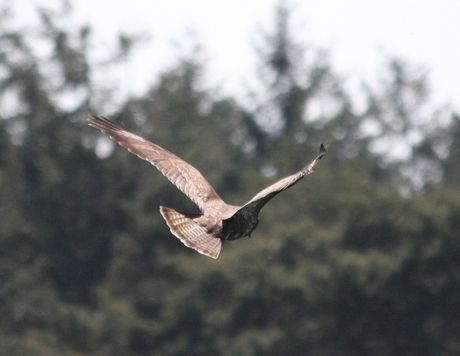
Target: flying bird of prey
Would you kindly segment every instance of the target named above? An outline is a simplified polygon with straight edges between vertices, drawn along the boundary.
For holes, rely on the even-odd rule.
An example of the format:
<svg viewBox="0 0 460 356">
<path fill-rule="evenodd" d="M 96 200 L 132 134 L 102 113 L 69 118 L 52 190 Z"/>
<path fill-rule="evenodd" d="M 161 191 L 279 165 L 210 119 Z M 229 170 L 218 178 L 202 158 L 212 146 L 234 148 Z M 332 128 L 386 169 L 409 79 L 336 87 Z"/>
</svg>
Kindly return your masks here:
<svg viewBox="0 0 460 356">
<path fill-rule="evenodd" d="M 238 239 L 250 235 L 258 225 L 260 211 L 265 204 L 277 194 L 291 187 L 304 177 L 314 172 L 314 167 L 327 151 L 321 143 L 319 154 L 311 163 L 297 173 L 282 179 L 261 191 L 248 202 L 242 206 L 235 206 L 226 204 L 198 170 L 172 153 L 153 143 L 117 125 L 104 117 L 97 117 L 90 115 L 88 119 L 89 125 L 102 131 L 130 151 L 153 165 L 198 206 L 203 214 L 194 214 L 179 212 L 170 208 L 160 206 L 160 211 L 171 231 L 185 245 L 203 254 L 216 259 L 219 255 L 224 241 Z"/>
</svg>

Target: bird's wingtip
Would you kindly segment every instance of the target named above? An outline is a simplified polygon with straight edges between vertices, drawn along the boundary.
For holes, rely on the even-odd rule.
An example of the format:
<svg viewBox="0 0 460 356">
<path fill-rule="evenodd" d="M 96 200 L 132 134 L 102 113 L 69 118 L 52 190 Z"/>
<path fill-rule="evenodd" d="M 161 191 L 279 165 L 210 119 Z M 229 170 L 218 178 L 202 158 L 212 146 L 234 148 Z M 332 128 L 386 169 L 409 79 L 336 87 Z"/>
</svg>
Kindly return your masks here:
<svg viewBox="0 0 460 356">
<path fill-rule="evenodd" d="M 319 153 L 322 154 L 326 153 L 327 151 L 325 145 L 322 143 L 321 142 Z"/>
<path fill-rule="evenodd" d="M 98 129 L 105 133 L 109 131 L 118 131 L 122 130 L 129 131 L 124 129 L 110 120 L 103 116 L 96 116 L 89 114 L 87 118 L 89 125 Z"/>
<path fill-rule="evenodd" d="M 87 119 L 87 121 L 91 122 L 92 121 L 99 120 L 100 118 L 99 116 L 91 115 L 93 114 L 88 114 Z"/>
</svg>

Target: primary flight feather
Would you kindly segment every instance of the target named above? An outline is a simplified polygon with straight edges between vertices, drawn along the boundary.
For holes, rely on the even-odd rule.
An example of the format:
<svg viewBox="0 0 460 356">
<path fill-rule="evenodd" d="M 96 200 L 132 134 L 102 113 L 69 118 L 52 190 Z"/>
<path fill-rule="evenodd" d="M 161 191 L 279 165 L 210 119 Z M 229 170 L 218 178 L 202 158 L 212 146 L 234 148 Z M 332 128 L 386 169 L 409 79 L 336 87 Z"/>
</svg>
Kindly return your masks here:
<svg viewBox="0 0 460 356">
<path fill-rule="evenodd" d="M 160 211 L 167 223 L 172 233 L 177 237 L 187 246 L 203 254 L 213 258 L 218 258 L 224 240 L 233 240 L 250 235 L 257 226 L 261 209 L 267 202 L 280 192 L 289 188 L 305 176 L 315 171 L 314 167 L 327 151 L 321 143 L 319 154 L 311 163 L 295 174 L 282 179 L 261 191 L 243 206 L 235 206 L 226 204 L 197 169 L 170 152 L 155 144 L 146 140 L 103 117 L 97 117 L 90 115 L 88 119 L 89 125 L 102 131 L 130 151 L 153 165 L 198 206 L 203 214 L 192 214 L 179 212 L 173 209 L 160 206 Z"/>
</svg>

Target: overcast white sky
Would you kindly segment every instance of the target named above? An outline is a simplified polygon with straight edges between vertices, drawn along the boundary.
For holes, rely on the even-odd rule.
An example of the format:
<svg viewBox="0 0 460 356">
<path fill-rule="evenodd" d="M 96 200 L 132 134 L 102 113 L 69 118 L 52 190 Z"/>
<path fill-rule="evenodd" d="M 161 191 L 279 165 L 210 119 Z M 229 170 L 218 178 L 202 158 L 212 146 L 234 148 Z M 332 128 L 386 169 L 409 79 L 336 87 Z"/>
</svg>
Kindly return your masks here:
<svg viewBox="0 0 460 356">
<path fill-rule="evenodd" d="M 350 78 L 350 86 L 362 80 L 375 82 L 385 56 L 397 56 L 407 59 L 411 64 L 429 67 L 435 103 L 451 102 L 456 109 L 460 108 L 460 0 L 455 0 L 293 0 L 288 2 L 294 9 L 293 24 L 295 35 L 301 43 L 312 44 L 329 50 L 333 67 L 338 74 Z M 205 56 L 208 60 L 206 79 L 210 86 L 220 86 L 222 93 L 242 95 L 244 81 L 251 81 L 257 63 L 253 45 L 257 42 L 259 29 L 274 29 L 274 10 L 277 0 L 198 0 L 71 0 L 75 11 L 72 20 L 77 25 L 88 21 L 94 29 L 94 36 L 102 42 L 114 38 L 120 31 L 149 34 L 151 39 L 142 50 L 136 51 L 133 60 L 126 65 L 119 78 L 119 87 L 128 94 L 140 94 L 158 78 L 158 72 L 166 69 L 176 59 L 179 52 L 171 43 L 175 40 L 186 47 L 194 41 L 187 34 L 187 29 L 192 29 L 196 32 L 195 41 L 204 45 Z M 32 0 L 17 0 L 17 7 L 30 6 Z"/>
</svg>

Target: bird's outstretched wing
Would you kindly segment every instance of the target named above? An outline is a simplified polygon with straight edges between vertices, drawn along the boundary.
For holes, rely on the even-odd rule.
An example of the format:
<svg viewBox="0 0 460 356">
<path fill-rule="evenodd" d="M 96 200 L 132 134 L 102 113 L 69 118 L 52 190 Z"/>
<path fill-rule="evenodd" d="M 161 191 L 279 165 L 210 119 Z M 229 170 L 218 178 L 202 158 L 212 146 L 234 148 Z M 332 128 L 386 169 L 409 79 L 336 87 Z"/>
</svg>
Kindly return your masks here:
<svg viewBox="0 0 460 356">
<path fill-rule="evenodd" d="M 264 189 L 255 196 L 240 209 L 240 211 L 247 209 L 258 211 L 271 199 L 276 195 L 281 192 L 289 188 L 295 184 L 301 179 L 306 176 L 314 172 L 314 167 L 323 156 L 327 152 L 323 144 L 321 144 L 318 156 L 308 165 L 301 170 L 295 174 L 284 178 Z"/>
<path fill-rule="evenodd" d="M 152 164 L 177 187 L 193 201 L 200 209 L 204 214 L 209 203 L 223 202 L 222 200 L 212 187 L 198 170 L 172 153 L 153 143 L 148 141 L 137 135 L 117 125 L 111 121 L 103 117 L 97 117 L 89 115 L 88 121 L 90 126 L 97 128 L 106 134 L 133 153 Z"/>
</svg>

